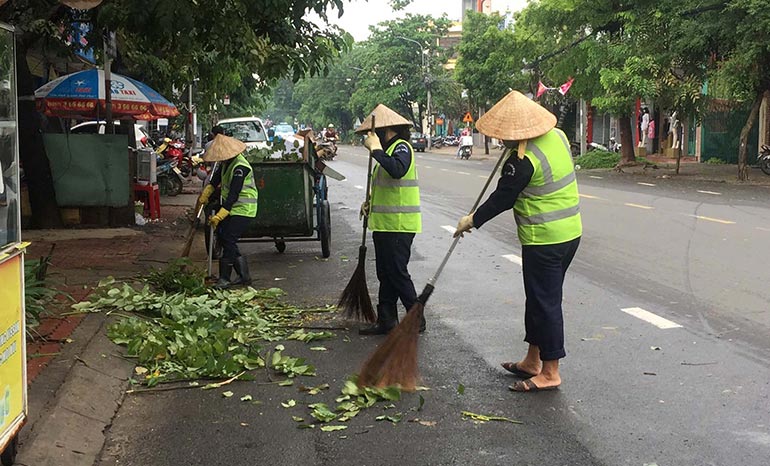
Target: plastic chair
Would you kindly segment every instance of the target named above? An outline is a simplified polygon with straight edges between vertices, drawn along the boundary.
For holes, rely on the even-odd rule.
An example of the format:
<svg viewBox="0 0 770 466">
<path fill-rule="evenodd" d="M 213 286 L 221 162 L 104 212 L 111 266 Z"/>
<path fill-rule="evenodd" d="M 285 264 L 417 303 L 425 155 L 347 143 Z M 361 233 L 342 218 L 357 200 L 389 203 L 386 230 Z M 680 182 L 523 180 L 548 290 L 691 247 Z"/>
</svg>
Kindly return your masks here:
<svg viewBox="0 0 770 466">
<path fill-rule="evenodd" d="M 152 219 L 160 219 L 160 192 L 158 184 L 146 184 L 148 185 L 135 184 L 134 190 L 136 198 L 141 199 L 145 207 L 145 211 L 149 211 L 150 217 Z"/>
</svg>

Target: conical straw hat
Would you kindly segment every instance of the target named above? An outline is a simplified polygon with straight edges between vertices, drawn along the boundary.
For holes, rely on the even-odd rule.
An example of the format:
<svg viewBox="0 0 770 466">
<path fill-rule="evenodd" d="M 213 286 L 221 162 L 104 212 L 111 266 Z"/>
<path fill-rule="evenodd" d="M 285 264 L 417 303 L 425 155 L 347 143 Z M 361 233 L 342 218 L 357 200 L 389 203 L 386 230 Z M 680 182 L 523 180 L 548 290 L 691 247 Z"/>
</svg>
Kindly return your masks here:
<svg viewBox="0 0 770 466">
<path fill-rule="evenodd" d="M 372 115 L 374 115 L 376 128 L 381 128 L 397 126 L 412 126 L 412 122 L 403 117 L 383 104 L 379 104 L 365 119 L 360 126 L 355 129 L 356 133 L 366 132 L 372 130 L 371 123 Z"/>
<path fill-rule="evenodd" d="M 203 156 L 204 161 L 208 162 L 225 161 L 233 158 L 247 149 L 246 144 L 237 139 L 221 134 L 217 134 L 214 139 L 207 148 Z"/>
<path fill-rule="evenodd" d="M 514 90 L 497 103 L 477 121 L 476 126 L 481 133 L 494 138 L 511 141 L 521 141 L 535 138 L 548 132 L 556 126 L 557 118 L 547 110 L 519 92 Z"/>
</svg>

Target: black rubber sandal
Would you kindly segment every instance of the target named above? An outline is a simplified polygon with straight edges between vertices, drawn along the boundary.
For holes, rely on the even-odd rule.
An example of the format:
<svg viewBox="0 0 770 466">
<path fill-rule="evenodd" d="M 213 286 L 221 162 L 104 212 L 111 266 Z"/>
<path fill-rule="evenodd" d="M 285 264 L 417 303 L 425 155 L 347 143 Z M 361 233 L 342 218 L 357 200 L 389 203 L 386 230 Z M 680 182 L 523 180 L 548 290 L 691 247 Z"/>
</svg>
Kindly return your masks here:
<svg viewBox="0 0 770 466">
<path fill-rule="evenodd" d="M 560 386 L 539 387 L 530 379 L 525 379 L 527 380 L 519 381 L 510 386 L 509 385 L 509 389 L 516 392 L 530 392 L 557 390 Z"/>
<path fill-rule="evenodd" d="M 505 370 L 512 374 L 516 376 L 524 379 L 528 379 L 539 374 L 533 374 L 520 369 L 519 370 L 518 363 L 514 362 L 505 362 L 500 364 Z"/>
</svg>

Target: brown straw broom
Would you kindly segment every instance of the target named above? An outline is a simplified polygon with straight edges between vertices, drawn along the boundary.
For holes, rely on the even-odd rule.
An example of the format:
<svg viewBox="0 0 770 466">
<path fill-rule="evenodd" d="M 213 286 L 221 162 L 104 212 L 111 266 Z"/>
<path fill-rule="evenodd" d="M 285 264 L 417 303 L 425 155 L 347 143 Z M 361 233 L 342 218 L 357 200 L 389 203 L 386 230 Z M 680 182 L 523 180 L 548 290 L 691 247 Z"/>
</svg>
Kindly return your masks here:
<svg viewBox="0 0 770 466">
<path fill-rule="evenodd" d="M 355 271 L 340 297 L 337 307 L 344 310 L 347 317 L 368 322 L 372 322 L 376 321 L 377 317 L 374 311 L 368 289 L 365 268 L 366 255 L 367 251 L 366 243 L 368 223 L 368 214 L 363 217 L 363 228 L 361 245 L 359 249 L 358 262 Z M 371 185 L 373 158 L 370 151 L 368 163 L 366 193 L 365 202 L 369 201 Z M 372 113 L 372 123 L 371 130 L 375 131 L 375 117 Z"/>
<path fill-rule="evenodd" d="M 418 337 L 425 306 L 435 287 L 437 281 L 460 239 L 459 235 L 453 241 L 436 272 L 426 285 L 414 304 L 409 310 L 406 317 L 389 333 L 385 340 L 366 361 L 361 370 L 358 380 L 358 386 L 368 386 L 381 387 L 399 385 L 403 391 L 414 391 L 418 381 L 417 352 Z M 471 213 L 475 211 L 495 175 L 499 169 L 509 151 L 505 149 L 470 211 Z"/>
<path fill-rule="evenodd" d="M 203 211 L 206 205 L 202 205 L 197 209 L 197 214 L 193 221 L 191 226 L 186 236 L 185 244 L 181 253 L 180 257 L 185 258 L 189 256 L 194 237 L 198 227 L 200 223 L 200 218 Z M 211 172 L 206 180 L 203 185 L 203 190 L 210 183 L 212 175 L 217 166 L 217 162 L 215 162 Z"/>
</svg>

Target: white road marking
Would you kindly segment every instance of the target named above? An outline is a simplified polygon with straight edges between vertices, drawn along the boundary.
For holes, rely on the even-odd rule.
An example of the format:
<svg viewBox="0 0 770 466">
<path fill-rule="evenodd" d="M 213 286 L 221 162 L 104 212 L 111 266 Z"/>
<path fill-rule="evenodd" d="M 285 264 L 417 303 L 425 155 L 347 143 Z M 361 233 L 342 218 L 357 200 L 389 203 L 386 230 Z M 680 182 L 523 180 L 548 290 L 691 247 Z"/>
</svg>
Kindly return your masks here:
<svg viewBox="0 0 770 466">
<path fill-rule="evenodd" d="M 444 225 L 440 228 L 442 228 L 452 234 L 453 234 L 456 232 L 456 228 L 449 225 Z"/>
<path fill-rule="evenodd" d="M 428 165 L 424 165 L 423 168 L 427 168 L 432 169 L 433 167 Z"/>
<path fill-rule="evenodd" d="M 466 175 L 470 175 L 470 173 L 459 171 L 458 170 L 457 174 Z"/>
<path fill-rule="evenodd" d="M 681 328 L 681 325 L 638 307 L 631 308 L 623 308 L 622 311 L 649 323 L 661 329 Z"/>
<path fill-rule="evenodd" d="M 591 199 L 603 199 L 601 198 L 596 196 L 585 194 L 579 194 L 579 196 L 584 198 Z"/>
<path fill-rule="evenodd" d="M 639 185 L 640 185 L 653 187 L 657 185 L 654 184 L 641 182 L 636 183 Z"/>
<path fill-rule="evenodd" d="M 364 187 L 360 185 L 355 185 L 354 187 L 357 189 L 364 189 Z"/>
<path fill-rule="evenodd" d="M 521 266 L 522 264 L 522 258 L 514 254 L 508 254 L 506 255 L 501 256 L 511 262 L 512 262 Z"/>
<path fill-rule="evenodd" d="M 722 195 L 722 193 L 710 191 L 701 190 L 697 190 L 697 192 L 706 194 L 717 195 Z"/>
<path fill-rule="evenodd" d="M 726 224 L 734 224 L 737 222 L 726 220 L 725 220 L 714 218 L 704 216 L 694 215 L 690 215 L 693 217 L 702 220 L 709 221 L 717 223 Z"/>
<path fill-rule="evenodd" d="M 488 176 L 486 175 L 476 175 L 480 178 L 484 179 L 488 179 Z"/>
<path fill-rule="evenodd" d="M 451 171 L 449 169 L 443 168 L 442 167 L 441 171 L 447 172 Z"/>
<path fill-rule="evenodd" d="M 762 227 L 756 227 L 756 229 L 761 231 L 770 232 L 770 229 Z"/>
<path fill-rule="evenodd" d="M 603 177 L 592 175 L 591 174 L 590 178 L 597 179 L 603 179 Z"/>
<path fill-rule="evenodd" d="M 421 155 L 418 155 L 417 158 L 422 159 L 425 157 Z"/>
<path fill-rule="evenodd" d="M 651 210 L 655 208 L 654 207 L 641 205 L 630 203 L 625 203 L 624 205 L 631 207 L 643 209 L 647 210 Z"/>
</svg>

